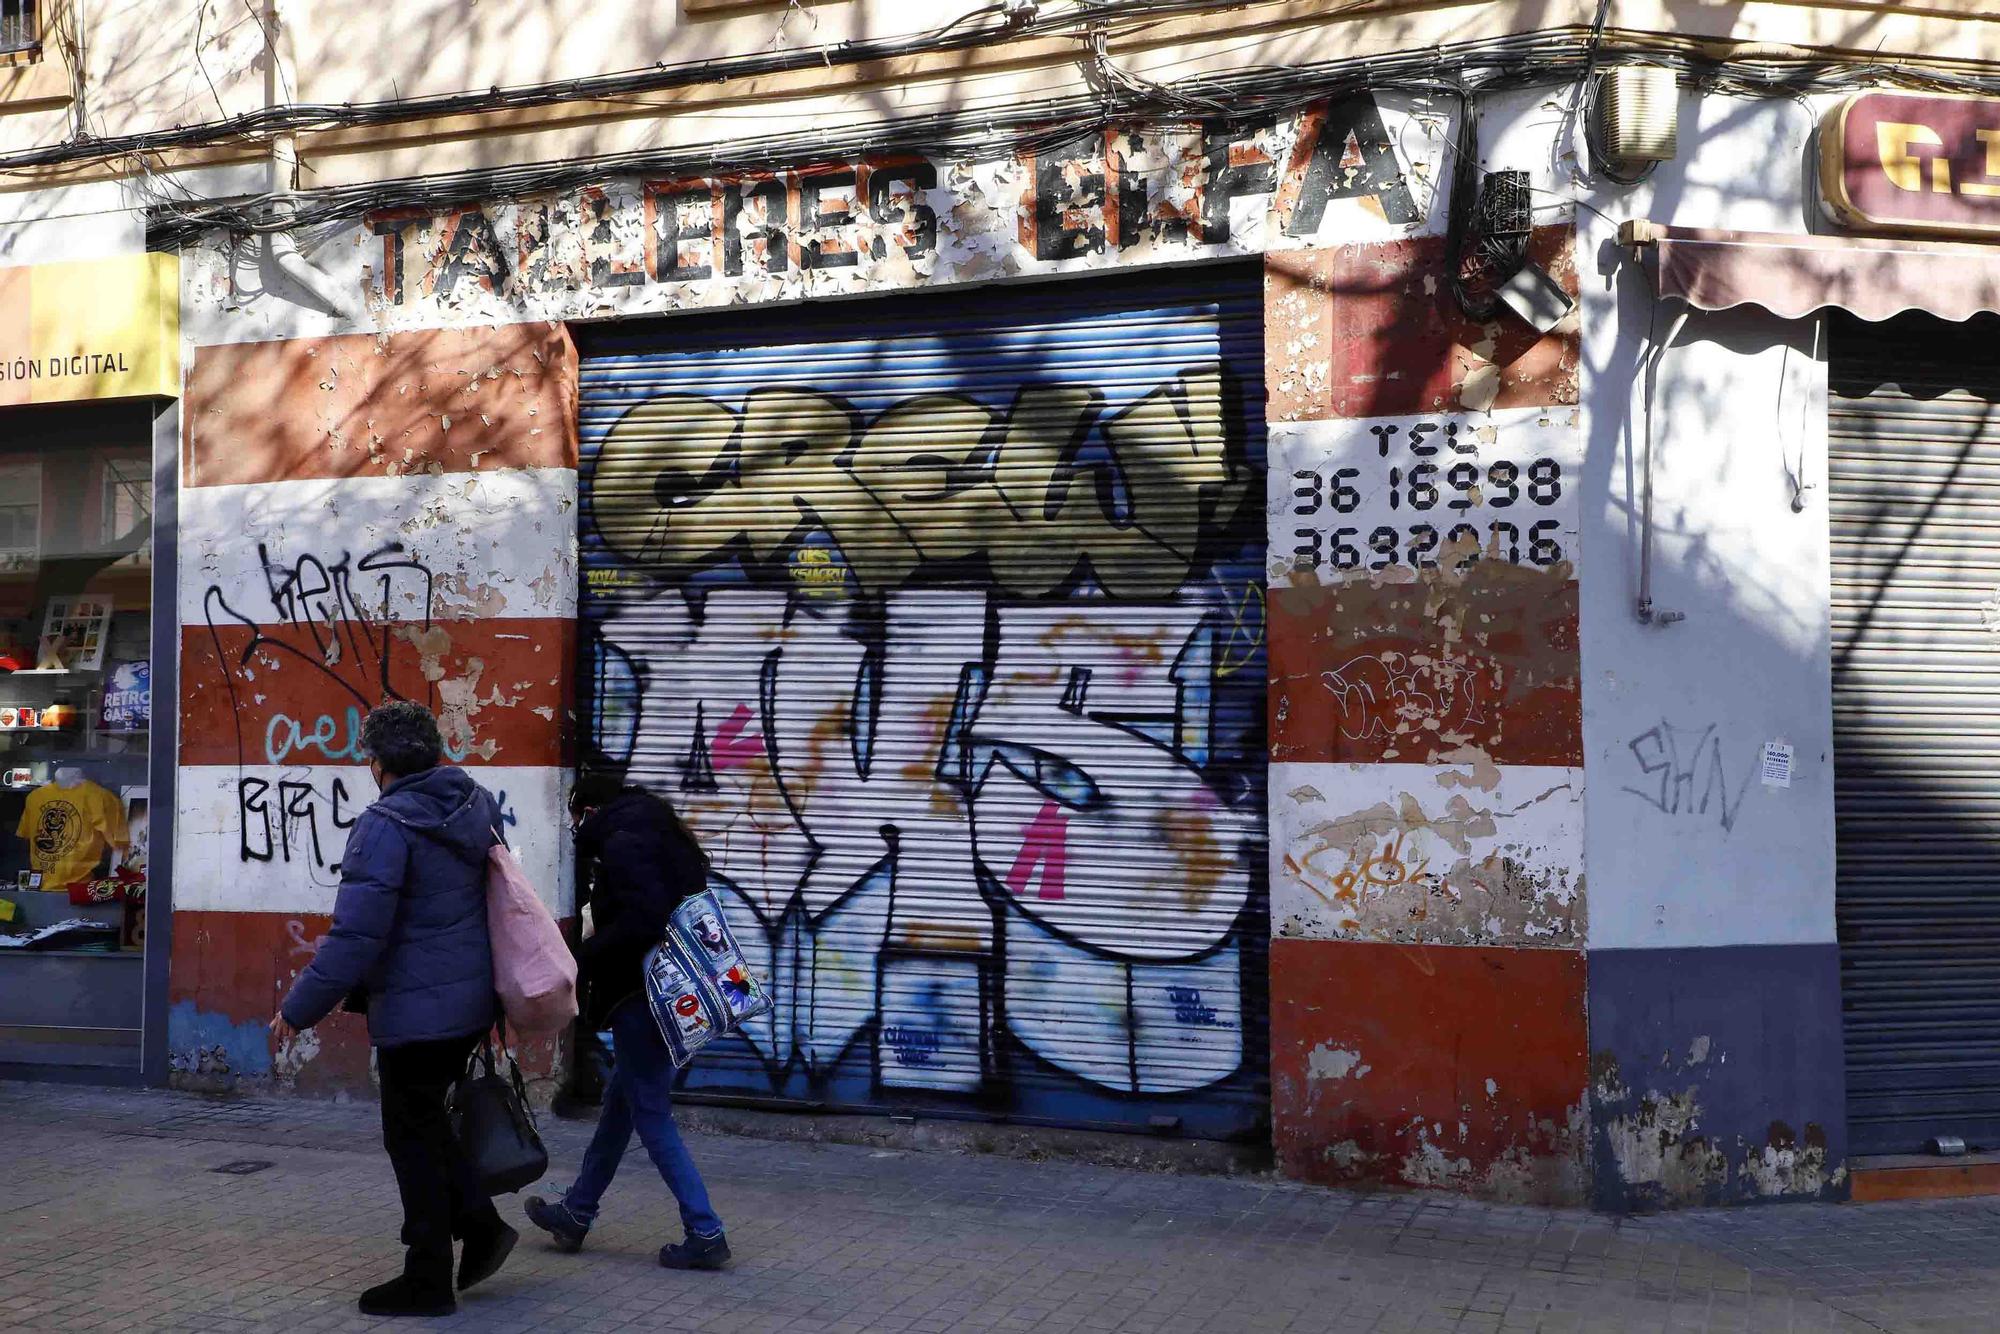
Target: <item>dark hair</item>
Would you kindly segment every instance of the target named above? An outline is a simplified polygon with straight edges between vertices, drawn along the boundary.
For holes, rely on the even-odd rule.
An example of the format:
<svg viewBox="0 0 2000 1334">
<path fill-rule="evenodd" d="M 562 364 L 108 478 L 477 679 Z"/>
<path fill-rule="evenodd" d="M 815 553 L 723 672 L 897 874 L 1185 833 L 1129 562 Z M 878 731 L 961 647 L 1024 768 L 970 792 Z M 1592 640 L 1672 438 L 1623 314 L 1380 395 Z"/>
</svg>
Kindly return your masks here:
<svg viewBox="0 0 2000 1334">
<path fill-rule="evenodd" d="M 412 701 L 396 701 L 374 708 L 363 721 L 360 740 L 363 751 L 378 763 L 389 776 L 400 778 L 422 773 L 438 766 L 443 757 L 443 741 L 435 718 L 429 709 Z"/>
<path fill-rule="evenodd" d="M 641 792 L 649 797 L 671 836 L 680 839 L 704 868 L 710 865 L 710 857 L 687 827 L 672 801 L 660 793 L 629 783 L 615 771 L 588 768 L 580 770 L 570 792 L 569 807 L 574 816 L 606 806 L 628 791 Z"/>
<path fill-rule="evenodd" d="M 625 790 L 625 781 L 617 774 L 606 770 L 586 769 L 579 772 L 569 794 L 569 808 L 573 814 L 606 806 Z"/>
</svg>

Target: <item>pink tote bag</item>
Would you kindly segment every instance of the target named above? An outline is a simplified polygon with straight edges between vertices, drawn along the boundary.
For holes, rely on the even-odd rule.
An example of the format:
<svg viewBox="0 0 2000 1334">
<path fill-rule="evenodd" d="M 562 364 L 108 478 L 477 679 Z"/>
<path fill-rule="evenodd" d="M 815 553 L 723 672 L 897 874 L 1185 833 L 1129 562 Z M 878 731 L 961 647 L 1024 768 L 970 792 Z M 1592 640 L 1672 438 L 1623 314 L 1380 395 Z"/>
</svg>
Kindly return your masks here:
<svg viewBox="0 0 2000 1334">
<path fill-rule="evenodd" d="M 576 962 L 553 916 L 535 892 L 517 859 L 505 844 L 497 842 L 488 853 L 487 894 L 488 923 L 496 989 L 508 1024 L 525 1034 L 548 1035 L 562 1031 L 578 1015 Z"/>
</svg>

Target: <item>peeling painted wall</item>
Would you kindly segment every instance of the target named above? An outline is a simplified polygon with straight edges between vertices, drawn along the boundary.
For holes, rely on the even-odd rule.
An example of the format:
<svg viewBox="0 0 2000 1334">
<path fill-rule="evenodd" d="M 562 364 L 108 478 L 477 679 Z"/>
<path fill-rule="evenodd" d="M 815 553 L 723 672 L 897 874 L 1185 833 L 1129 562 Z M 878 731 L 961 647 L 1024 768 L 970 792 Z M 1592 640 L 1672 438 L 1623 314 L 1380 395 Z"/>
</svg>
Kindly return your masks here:
<svg viewBox="0 0 2000 1334">
<path fill-rule="evenodd" d="M 1451 1190 L 1513 1201 L 1555 1203 L 1581 1200 L 1587 1178 L 1583 953 L 1579 951 L 1312 941 L 1279 937 L 1272 942 L 1274 1140 L 1280 1168 L 1289 1176 L 1336 1185 L 1393 1185 Z"/>
<path fill-rule="evenodd" d="M 198 1085 L 256 1077 L 308 1092 L 368 1085 L 365 1027 L 344 1017 L 276 1051 L 261 1026 L 311 953 L 332 905 L 348 829 L 376 793 L 358 744 L 361 717 L 384 698 L 418 699 L 437 711 L 448 754 L 500 797 L 505 834 L 555 913 L 572 912 L 563 789 L 571 708 L 577 587 L 575 357 L 565 330 L 544 324 L 397 335 L 222 344 L 197 351 L 187 383 L 179 536 L 181 684 L 170 1052 L 175 1078 Z"/>
<path fill-rule="evenodd" d="M 1583 953 L 1588 930 L 1577 608 L 1580 344 L 1573 318 L 1545 336 L 1509 316 L 1474 323 L 1448 293 L 1442 237 L 1417 235 L 1389 242 L 1343 241 L 1266 255 L 1267 374 L 1273 459 L 1268 489 L 1274 1138 L 1281 1166 L 1307 1179 L 1462 1190 L 1513 1199 L 1575 1200 L 1586 1182 Z M 1530 256 L 1572 292 L 1578 283 L 1571 233 L 1559 223 L 1535 231 Z"/>
<path fill-rule="evenodd" d="M 1390 765 L 1285 764 L 1278 770 L 1289 787 L 1273 794 L 1272 931 L 1277 938 L 1469 945 L 1495 943 L 1580 947 L 1585 937 L 1585 895 L 1577 857 L 1583 830 L 1580 770 L 1495 764 L 1469 747 L 1464 760 Z"/>
<path fill-rule="evenodd" d="M 500 200 L 438 214 L 386 214 L 300 240 L 309 258 L 354 294 L 352 315 L 331 315 L 276 271 L 267 245 L 212 236 L 186 256 L 184 328 L 198 349 L 188 388 L 183 543 L 184 786 L 179 836 L 187 929 L 206 940 L 250 929 L 236 915 L 327 911 L 346 827 L 370 794 L 352 762 L 358 713 L 385 691 L 429 700 L 440 712 L 452 752 L 518 806 L 521 850 L 557 884 L 565 867 L 555 813 L 574 683 L 577 363 L 560 320 L 674 312 L 1232 256 L 1337 241 L 1383 243 L 1438 231 L 1448 116 L 1420 97 L 1325 102 L 1241 131 L 1115 128 L 1018 157 L 978 161 L 916 157 L 827 164 L 803 171 L 682 181 L 626 180 L 559 197 Z M 279 982 L 258 968 L 205 983 L 200 960 L 179 963 L 185 1032 L 232 1033 Z M 308 1067 L 341 1061 L 334 1044 L 279 1057 Z"/>
</svg>

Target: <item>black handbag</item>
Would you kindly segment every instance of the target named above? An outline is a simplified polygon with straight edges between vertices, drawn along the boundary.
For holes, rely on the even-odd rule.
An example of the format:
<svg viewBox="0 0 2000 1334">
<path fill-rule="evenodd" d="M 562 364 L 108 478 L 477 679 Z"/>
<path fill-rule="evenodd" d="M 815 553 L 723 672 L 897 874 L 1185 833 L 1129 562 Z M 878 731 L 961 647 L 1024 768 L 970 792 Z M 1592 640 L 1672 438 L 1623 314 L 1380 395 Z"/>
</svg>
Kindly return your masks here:
<svg viewBox="0 0 2000 1334">
<path fill-rule="evenodd" d="M 534 1122 L 519 1069 L 511 1057 L 506 1058 L 507 1074 L 498 1073 L 492 1042 L 484 1040 L 450 1093 L 447 1108 L 452 1131 L 487 1195 L 514 1193 L 542 1178 L 550 1161 Z"/>
</svg>

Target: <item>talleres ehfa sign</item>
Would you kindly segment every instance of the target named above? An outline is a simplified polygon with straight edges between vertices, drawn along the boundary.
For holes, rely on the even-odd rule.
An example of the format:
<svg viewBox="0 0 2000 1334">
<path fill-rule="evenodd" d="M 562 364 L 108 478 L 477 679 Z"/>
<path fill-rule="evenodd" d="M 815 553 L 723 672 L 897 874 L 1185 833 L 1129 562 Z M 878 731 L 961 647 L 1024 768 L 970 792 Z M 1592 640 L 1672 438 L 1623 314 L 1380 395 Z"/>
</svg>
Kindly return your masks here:
<svg viewBox="0 0 2000 1334">
<path fill-rule="evenodd" d="M 0 268 L 0 406 L 179 396 L 179 262 L 173 255 L 137 254 L 98 260 Z"/>
<path fill-rule="evenodd" d="M 1830 214 L 1844 226 L 1865 231 L 1991 239 L 2000 238 L 2000 99 L 1896 92 L 1869 92 L 1847 98 L 1829 113 L 1821 129 L 1821 189 Z"/>
</svg>

